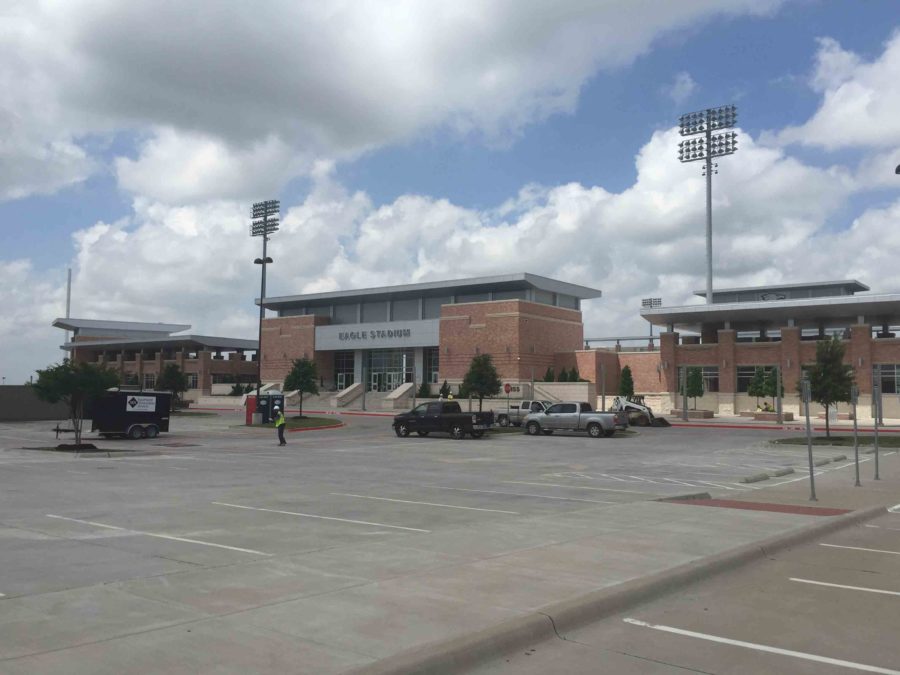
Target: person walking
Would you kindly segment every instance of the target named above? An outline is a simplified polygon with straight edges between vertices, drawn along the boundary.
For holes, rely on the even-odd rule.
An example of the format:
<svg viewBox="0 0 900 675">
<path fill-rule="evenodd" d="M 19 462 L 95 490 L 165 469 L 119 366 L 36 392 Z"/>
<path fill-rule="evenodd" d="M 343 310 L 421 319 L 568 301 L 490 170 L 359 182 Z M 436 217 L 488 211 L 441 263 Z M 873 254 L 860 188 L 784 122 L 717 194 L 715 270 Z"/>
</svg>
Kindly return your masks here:
<svg viewBox="0 0 900 675">
<path fill-rule="evenodd" d="M 273 408 L 275 426 L 277 430 L 279 442 L 279 446 L 285 446 L 286 442 L 284 436 L 284 431 L 286 422 L 285 418 L 280 409 L 276 404 Z"/>
</svg>

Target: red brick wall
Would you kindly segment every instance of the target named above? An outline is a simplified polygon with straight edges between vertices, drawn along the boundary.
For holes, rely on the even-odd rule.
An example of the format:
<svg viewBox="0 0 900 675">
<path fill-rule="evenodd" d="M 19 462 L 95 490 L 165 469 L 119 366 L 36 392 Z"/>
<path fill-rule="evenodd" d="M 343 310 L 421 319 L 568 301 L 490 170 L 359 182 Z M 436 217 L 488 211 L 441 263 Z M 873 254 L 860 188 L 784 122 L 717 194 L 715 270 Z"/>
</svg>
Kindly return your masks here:
<svg viewBox="0 0 900 675">
<path fill-rule="evenodd" d="M 295 359 L 304 358 L 315 359 L 319 373 L 328 381 L 333 378 L 333 358 L 330 352 L 315 353 L 315 326 L 330 324 L 330 318 L 312 315 L 264 319 L 262 329 L 262 381 L 267 382 L 282 381 L 290 371 Z"/>
<path fill-rule="evenodd" d="M 472 357 L 479 353 L 490 353 L 501 379 L 526 380 L 531 378 L 533 367 L 535 379 L 542 379 L 547 367 L 553 367 L 559 354 L 579 350 L 583 343 L 583 325 L 580 311 L 556 307 L 519 300 L 498 301 L 444 305 L 441 310 L 439 347 L 440 351 L 440 379 L 461 380 L 469 367 Z M 575 358 L 560 356 L 571 361 L 567 367 L 575 366 Z"/>
</svg>

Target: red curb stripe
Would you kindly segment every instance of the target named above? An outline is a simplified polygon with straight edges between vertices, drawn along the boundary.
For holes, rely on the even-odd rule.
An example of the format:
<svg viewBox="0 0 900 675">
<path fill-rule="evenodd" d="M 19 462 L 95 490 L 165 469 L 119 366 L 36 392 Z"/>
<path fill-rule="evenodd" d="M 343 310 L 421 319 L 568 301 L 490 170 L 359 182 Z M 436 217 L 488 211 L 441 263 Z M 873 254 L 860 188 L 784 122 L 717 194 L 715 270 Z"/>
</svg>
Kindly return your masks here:
<svg viewBox="0 0 900 675">
<path fill-rule="evenodd" d="M 773 512 L 818 516 L 831 516 L 842 515 L 850 512 L 850 510 L 833 508 L 808 506 L 791 505 L 768 503 L 748 502 L 736 500 L 716 499 L 704 499 L 702 500 L 674 500 L 667 503 L 693 505 Z"/>
</svg>

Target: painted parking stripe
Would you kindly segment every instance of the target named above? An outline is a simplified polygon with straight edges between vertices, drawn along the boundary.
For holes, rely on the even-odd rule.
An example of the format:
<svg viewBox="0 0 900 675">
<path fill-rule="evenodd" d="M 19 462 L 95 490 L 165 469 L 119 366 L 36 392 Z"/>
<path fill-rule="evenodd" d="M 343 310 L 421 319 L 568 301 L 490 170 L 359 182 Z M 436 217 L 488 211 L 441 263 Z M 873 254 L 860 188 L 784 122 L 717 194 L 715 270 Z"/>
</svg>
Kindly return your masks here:
<svg viewBox="0 0 900 675">
<path fill-rule="evenodd" d="M 152 537 L 219 548 L 258 555 L 265 556 L 270 556 L 274 554 L 254 550 L 230 546 L 192 539 L 156 533 L 135 530 L 91 521 L 83 520 L 50 514 L 46 514 L 47 517 L 90 525 L 96 527 Z"/>
<path fill-rule="evenodd" d="M 893 514 L 897 514 L 900 513 L 900 504 L 899 504 L 888 508 L 887 511 Z"/>
<path fill-rule="evenodd" d="M 893 531 L 900 531 L 900 528 L 895 528 L 883 526 L 869 524 L 865 524 L 864 527 L 870 528 L 881 529 L 885 529 Z"/>
<path fill-rule="evenodd" d="M 392 502 L 440 507 L 446 508 L 467 510 L 487 512 L 493 512 L 506 514 L 519 515 L 519 512 L 491 509 L 460 506 L 426 502 L 369 496 L 346 493 L 328 493 L 337 496 L 345 496 L 366 499 Z"/>
<path fill-rule="evenodd" d="M 502 481 L 506 484 L 520 484 L 538 486 L 561 487 L 566 488 L 612 492 L 635 494 L 640 494 L 644 495 L 648 494 L 652 494 L 645 491 L 639 491 L 588 486 L 578 486 L 538 482 L 516 481 Z"/>
<path fill-rule="evenodd" d="M 364 521 L 324 516 L 320 515 L 271 509 L 218 502 L 214 501 L 213 504 L 234 508 L 256 511 L 282 514 L 309 518 L 343 522 L 347 523 L 396 529 L 415 532 L 430 533 L 430 530 L 400 526 Z"/>
<path fill-rule="evenodd" d="M 806 579 L 796 578 L 790 578 L 791 581 L 815 585 L 868 592 L 889 595 L 900 596 L 900 592 L 847 585 L 829 583 Z"/>
<path fill-rule="evenodd" d="M 444 486 L 430 485 L 424 485 L 423 487 L 438 489 L 461 491 L 491 494 L 499 494 L 513 496 L 529 497 L 555 500 L 607 504 L 617 504 L 619 502 L 572 498 L 524 493 L 517 493 L 501 491 L 481 490 L 460 488 Z"/>
<path fill-rule="evenodd" d="M 835 548 L 856 550 L 870 552 L 883 553 L 887 554 L 900 555 L 900 551 L 893 551 L 850 546 L 829 544 L 825 543 L 819 543 L 820 546 Z"/>
<path fill-rule="evenodd" d="M 821 663 L 860 670 L 866 672 L 877 673 L 885 675 L 900 675 L 900 671 L 808 653 L 774 647 L 767 645 L 742 641 L 668 626 L 648 623 L 634 618 L 623 618 L 624 622 L 637 626 L 688 637 L 734 646 Z"/>
</svg>

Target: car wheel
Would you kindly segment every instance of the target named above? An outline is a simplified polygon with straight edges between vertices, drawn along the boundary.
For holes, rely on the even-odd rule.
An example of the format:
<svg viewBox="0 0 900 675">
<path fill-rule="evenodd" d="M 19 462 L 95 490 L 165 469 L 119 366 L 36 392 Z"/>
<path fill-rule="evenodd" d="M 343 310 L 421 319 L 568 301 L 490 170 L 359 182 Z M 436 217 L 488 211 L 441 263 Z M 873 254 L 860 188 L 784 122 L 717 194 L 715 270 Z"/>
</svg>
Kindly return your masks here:
<svg viewBox="0 0 900 675">
<path fill-rule="evenodd" d="M 453 439 L 458 440 L 463 439 L 465 435 L 465 431 L 461 424 L 454 424 L 450 430 L 450 434 Z"/>
<path fill-rule="evenodd" d="M 407 424 L 403 423 L 400 423 L 395 426 L 395 432 L 398 437 L 405 437 L 409 436 L 410 432 Z"/>
<path fill-rule="evenodd" d="M 417 431 L 416 433 L 421 437 L 423 437 L 428 436 L 429 432 L 427 431 Z"/>
<path fill-rule="evenodd" d="M 159 428 L 155 425 L 149 425 L 146 429 L 145 433 L 145 437 L 151 439 L 159 437 Z"/>
<path fill-rule="evenodd" d="M 554 430 L 550 429 L 543 429 L 542 432 L 544 435 L 549 436 L 553 434 L 554 432 Z"/>
<path fill-rule="evenodd" d="M 139 425 L 135 425 L 130 427 L 127 434 L 129 439 L 133 440 L 137 440 L 142 438 L 144 434 L 144 429 Z"/>
<path fill-rule="evenodd" d="M 510 423 L 509 418 L 505 416 L 501 416 L 498 420 L 498 423 L 500 427 L 508 427 Z"/>
<path fill-rule="evenodd" d="M 531 422 L 526 425 L 526 430 L 529 435 L 538 435 L 540 432 L 540 425 L 536 422 Z"/>
<path fill-rule="evenodd" d="M 603 434 L 603 430 L 600 424 L 594 423 L 588 425 L 587 430 L 588 434 L 593 438 L 600 438 Z"/>
<path fill-rule="evenodd" d="M 472 437 L 475 439 L 479 439 L 483 437 L 485 432 L 482 430 L 477 430 L 470 432 Z"/>
</svg>

